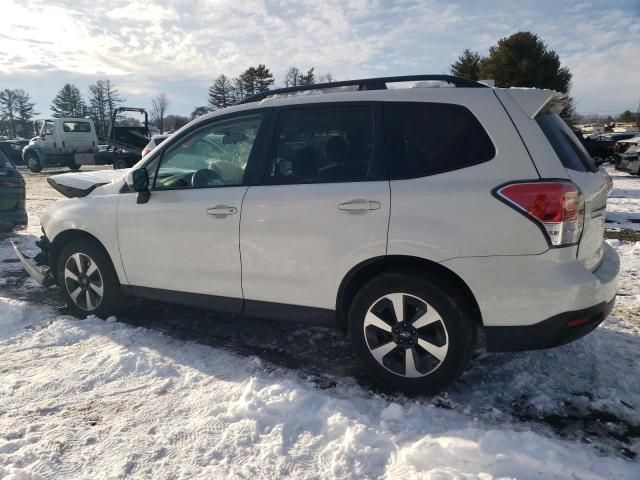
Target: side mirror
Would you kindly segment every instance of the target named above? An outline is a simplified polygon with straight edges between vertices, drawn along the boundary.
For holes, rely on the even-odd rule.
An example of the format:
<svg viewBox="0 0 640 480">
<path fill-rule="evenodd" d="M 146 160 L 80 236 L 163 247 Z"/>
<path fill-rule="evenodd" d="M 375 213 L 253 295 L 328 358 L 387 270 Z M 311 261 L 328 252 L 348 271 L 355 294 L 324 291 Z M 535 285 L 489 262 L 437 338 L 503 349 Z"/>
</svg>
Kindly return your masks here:
<svg viewBox="0 0 640 480">
<path fill-rule="evenodd" d="M 138 192 L 137 202 L 138 204 L 147 203 L 150 197 L 149 186 L 149 178 L 147 170 L 144 168 L 140 168 L 130 172 L 127 178 L 127 183 L 132 190 Z"/>
</svg>

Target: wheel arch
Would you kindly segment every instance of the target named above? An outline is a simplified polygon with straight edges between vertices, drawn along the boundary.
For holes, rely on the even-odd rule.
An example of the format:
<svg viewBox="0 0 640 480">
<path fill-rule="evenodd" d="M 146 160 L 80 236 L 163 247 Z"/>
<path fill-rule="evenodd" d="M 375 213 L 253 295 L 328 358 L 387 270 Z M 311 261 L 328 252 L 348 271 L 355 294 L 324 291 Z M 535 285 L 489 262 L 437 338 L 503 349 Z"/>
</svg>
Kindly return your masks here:
<svg viewBox="0 0 640 480">
<path fill-rule="evenodd" d="M 423 258 L 403 255 L 387 255 L 367 260 L 353 267 L 344 277 L 339 287 L 336 302 L 336 319 L 337 327 L 343 330 L 347 329 L 348 322 L 347 320 L 349 307 L 353 299 L 361 287 L 370 279 L 383 273 L 401 271 L 410 271 L 418 275 L 428 275 L 431 279 L 448 287 L 460 294 L 461 298 L 465 303 L 465 307 L 469 312 L 478 326 L 483 326 L 483 321 L 478 303 L 473 293 L 464 280 L 454 272 L 440 264 Z"/>
<path fill-rule="evenodd" d="M 72 241 L 81 240 L 89 240 L 93 242 L 101 248 L 103 252 L 110 261 L 115 271 L 115 267 L 113 264 L 113 260 L 107 249 L 99 239 L 93 235 L 83 230 L 75 229 L 68 229 L 57 234 L 51 242 L 49 250 L 48 262 L 52 272 L 57 273 L 57 266 L 58 258 L 63 247 Z"/>
</svg>

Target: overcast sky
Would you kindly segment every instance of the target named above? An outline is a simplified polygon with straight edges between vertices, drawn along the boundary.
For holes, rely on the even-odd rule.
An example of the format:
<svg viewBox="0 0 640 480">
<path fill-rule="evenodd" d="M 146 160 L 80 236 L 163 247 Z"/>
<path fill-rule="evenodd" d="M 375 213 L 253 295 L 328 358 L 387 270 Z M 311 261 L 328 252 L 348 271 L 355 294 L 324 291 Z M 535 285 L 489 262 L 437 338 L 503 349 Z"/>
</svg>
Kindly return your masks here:
<svg viewBox="0 0 640 480">
<path fill-rule="evenodd" d="M 331 72 L 335 79 L 422 73 L 447 73 L 450 65 L 465 47 L 484 53 L 502 37 L 523 29 L 537 33 L 573 72 L 572 91 L 579 112 L 619 112 L 627 108 L 636 110 L 640 97 L 640 0 L 596 1 L 592 2 L 559 0 L 527 2 L 512 0 L 446 2 L 442 1 L 284 0 L 173 0 L 152 2 L 145 0 L 1 0 L 3 25 L 0 31 L 0 88 L 22 88 L 31 93 L 41 114 L 50 115 L 49 106 L 58 89 L 66 82 L 74 83 L 85 93 L 89 84 L 100 78 L 110 78 L 131 106 L 149 107 L 151 96 L 164 91 L 171 101 L 170 113 L 189 114 L 195 106 L 206 104 L 208 86 L 218 74 L 237 75 L 249 66 L 264 63 L 274 72 L 277 84 L 282 84 L 285 70 L 293 65 L 305 70 L 314 65 L 317 73 Z"/>
</svg>

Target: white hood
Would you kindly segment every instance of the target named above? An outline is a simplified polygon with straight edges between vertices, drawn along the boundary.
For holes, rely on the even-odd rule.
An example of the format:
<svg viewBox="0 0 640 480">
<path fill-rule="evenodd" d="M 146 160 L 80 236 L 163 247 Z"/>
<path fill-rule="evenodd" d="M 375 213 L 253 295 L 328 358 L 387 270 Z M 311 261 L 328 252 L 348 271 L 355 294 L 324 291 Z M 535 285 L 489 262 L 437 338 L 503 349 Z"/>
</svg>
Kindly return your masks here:
<svg viewBox="0 0 640 480">
<path fill-rule="evenodd" d="M 69 173 L 51 176 L 47 180 L 52 187 L 67 197 L 83 197 L 89 194 L 97 187 L 108 184 L 122 181 L 128 172 L 128 168 L 119 170 L 103 170 L 88 172 Z"/>
</svg>

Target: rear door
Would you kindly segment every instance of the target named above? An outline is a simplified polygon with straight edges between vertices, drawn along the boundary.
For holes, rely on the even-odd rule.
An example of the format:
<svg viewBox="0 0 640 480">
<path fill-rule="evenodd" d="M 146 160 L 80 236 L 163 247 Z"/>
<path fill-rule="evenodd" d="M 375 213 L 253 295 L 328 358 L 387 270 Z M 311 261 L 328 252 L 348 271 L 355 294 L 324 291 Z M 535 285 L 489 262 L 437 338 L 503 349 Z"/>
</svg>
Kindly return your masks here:
<svg viewBox="0 0 640 480">
<path fill-rule="evenodd" d="M 604 249 L 604 232 L 607 196 L 612 185 L 611 181 L 607 173 L 597 168 L 593 160 L 582 144 L 563 120 L 555 113 L 543 111 L 537 115 L 535 119 L 564 167 L 570 179 L 577 185 L 584 197 L 585 203 L 584 225 L 583 232 L 579 245 L 578 258 L 586 268 L 593 269 L 600 263 Z"/>
<path fill-rule="evenodd" d="M 339 285 L 346 274 L 356 264 L 373 257 L 385 255 L 390 203 L 389 186 L 375 129 L 376 110 L 372 104 L 359 103 L 355 104 L 322 104 L 291 107 L 280 109 L 270 136 L 271 142 L 263 156 L 263 166 L 258 185 L 249 187 L 243 203 L 240 236 L 242 267 L 242 282 L 246 313 L 268 315 L 266 302 L 334 310 Z M 301 314 L 299 320 L 316 321 Z"/>
</svg>

